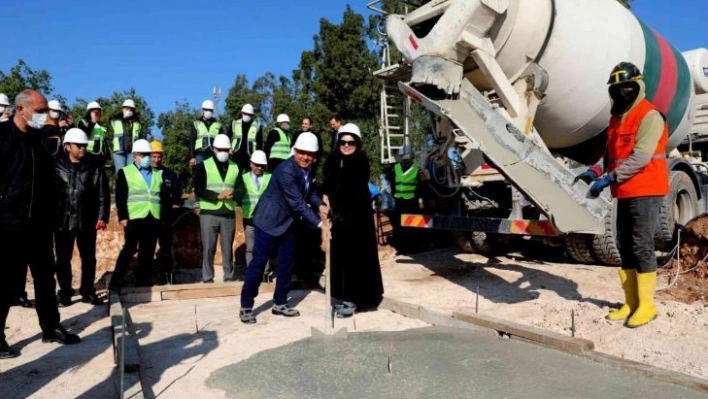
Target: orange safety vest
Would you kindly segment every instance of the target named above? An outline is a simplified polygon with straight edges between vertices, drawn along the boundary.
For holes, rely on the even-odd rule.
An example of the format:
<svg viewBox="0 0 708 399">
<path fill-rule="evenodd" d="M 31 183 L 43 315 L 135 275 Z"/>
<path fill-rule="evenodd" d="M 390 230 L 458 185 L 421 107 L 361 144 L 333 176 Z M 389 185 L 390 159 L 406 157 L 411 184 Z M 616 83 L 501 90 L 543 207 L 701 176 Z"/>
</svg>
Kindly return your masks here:
<svg viewBox="0 0 708 399">
<path fill-rule="evenodd" d="M 640 172 L 621 184 L 611 184 L 612 196 L 619 199 L 649 196 L 665 196 L 669 190 L 669 175 L 665 149 L 668 139 L 668 126 L 665 121 L 663 132 L 655 150 L 653 158 Z M 607 149 L 608 153 L 608 173 L 617 168 L 631 156 L 636 142 L 636 136 L 642 121 L 647 114 L 652 111 L 658 111 L 650 102 L 644 99 L 637 106 L 624 116 L 612 116 L 610 120 Z"/>
</svg>

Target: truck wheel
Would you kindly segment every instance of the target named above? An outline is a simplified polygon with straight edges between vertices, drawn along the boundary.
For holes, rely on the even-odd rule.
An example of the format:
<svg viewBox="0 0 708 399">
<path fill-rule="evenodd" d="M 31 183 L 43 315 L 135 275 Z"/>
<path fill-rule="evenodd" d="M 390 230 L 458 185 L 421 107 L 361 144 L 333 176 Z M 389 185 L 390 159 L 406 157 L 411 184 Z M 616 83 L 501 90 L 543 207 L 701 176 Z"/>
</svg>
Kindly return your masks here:
<svg viewBox="0 0 708 399">
<path fill-rule="evenodd" d="M 595 260 L 592 254 L 591 248 L 592 240 L 592 236 L 585 234 L 576 234 L 570 233 L 565 236 L 565 244 L 566 250 L 571 259 L 579 263 L 594 264 Z"/>
<path fill-rule="evenodd" d="M 661 209 L 656 233 L 655 240 L 659 249 L 668 250 L 674 245 L 676 228 L 676 224 L 684 225 L 693 218 L 698 215 L 698 198 L 694 184 L 690 177 L 684 171 L 672 171 L 670 175 L 669 186 L 669 193 L 664 199 Z"/>
<path fill-rule="evenodd" d="M 601 235 L 594 235 L 592 242 L 592 251 L 595 258 L 600 262 L 607 265 L 621 265 L 621 257 L 617 246 L 616 235 L 617 200 L 615 199 L 610 206 L 610 210 L 605 216 L 605 233 Z"/>
<path fill-rule="evenodd" d="M 490 239 L 490 235 L 484 232 L 477 232 L 456 230 L 452 232 L 453 240 L 460 249 L 468 253 L 491 254 L 494 252 L 494 240 Z"/>
</svg>

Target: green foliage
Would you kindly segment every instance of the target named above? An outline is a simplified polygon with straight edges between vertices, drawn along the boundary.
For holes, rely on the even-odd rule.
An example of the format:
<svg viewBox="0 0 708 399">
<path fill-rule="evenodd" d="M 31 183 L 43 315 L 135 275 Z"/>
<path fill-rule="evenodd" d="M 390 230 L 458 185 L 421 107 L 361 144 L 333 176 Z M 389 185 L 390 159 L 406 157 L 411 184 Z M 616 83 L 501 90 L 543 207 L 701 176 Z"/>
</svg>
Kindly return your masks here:
<svg viewBox="0 0 708 399">
<path fill-rule="evenodd" d="M 25 89 L 34 89 L 47 96 L 53 92 L 53 88 L 51 84 L 51 74 L 45 70 L 34 70 L 27 65 L 24 60 L 19 59 L 17 64 L 11 68 L 8 74 L 0 70 L 0 93 L 4 93 L 9 97 L 11 102 L 14 102 L 15 96 Z"/>
<path fill-rule="evenodd" d="M 174 171 L 180 178 L 186 187 L 192 176 L 192 169 L 189 165 L 189 134 L 193 121 L 200 116 L 200 110 L 190 106 L 185 99 L 184 101 L 175 103 L 175 109 L 159 115 L 157 125 L 163 133 L 163 143 L 165 148 L 163 161 L 164 165 Z"/>
</svg>

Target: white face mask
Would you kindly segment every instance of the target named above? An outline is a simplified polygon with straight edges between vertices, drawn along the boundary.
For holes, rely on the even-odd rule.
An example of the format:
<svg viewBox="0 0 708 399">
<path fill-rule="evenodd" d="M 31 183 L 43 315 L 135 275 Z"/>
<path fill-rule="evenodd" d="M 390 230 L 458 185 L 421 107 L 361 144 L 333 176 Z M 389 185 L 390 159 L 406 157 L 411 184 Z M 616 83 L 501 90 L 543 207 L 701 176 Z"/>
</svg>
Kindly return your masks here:
<svg viewBox="0 0 708 399">
<path fill-rule="evenodd" d="M 52 119 L 59 119 L 61 115 L 60 114 L 58 111 L 50 110 L 49 113 L 49 117 Z"/>
<path fill-rule="evenodd" d="M 242 117 L 243 122 L 250 122 L 251 120 L 251 116 L 249 115 L 243 114 Z"/>
<path fill-rule="evenodd" d="M 208 110 L 210 111 L 205 110 L 203 113 L 204 119 L 211 119 L 213 116 L 213 111 Z"/>
<path fill-rule="evenodd" d="M 38 130 L 43 128 L 46 124 L 47 118 L 47 114 L 45 113 L 33 113 L 32 116 L 31 120 L 27 120 L 27 123 L 30 128 Z"/>
<path fill-rule="evenodd" d="M 126 119 L 131 118 L 134 114 L 135 113 L 131 110 L 125 109 L 121 112 L 123 113 L 123 118 Z"/>
<path fill-rule="evenodd" d="M 224 162 L 228 161 L 229 157 L 229 153 L 228 152 L 224 152 L 220 151 L 215 153 L 217 154 L 215 155 L 218 161 L 223 163 Z"/>
</svg>

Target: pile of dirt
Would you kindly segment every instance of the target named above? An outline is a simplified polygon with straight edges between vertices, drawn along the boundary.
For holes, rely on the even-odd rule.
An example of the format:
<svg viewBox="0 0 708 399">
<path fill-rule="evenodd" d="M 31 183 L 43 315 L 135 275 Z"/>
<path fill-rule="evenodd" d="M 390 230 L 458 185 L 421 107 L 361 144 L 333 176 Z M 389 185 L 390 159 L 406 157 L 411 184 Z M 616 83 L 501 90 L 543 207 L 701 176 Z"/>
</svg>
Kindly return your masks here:
<svg viewBox="0 0 708 399">
<path fill-rule="evenodd" d="M 680 247 L 677 249 L 681 260 L 673 259 L 662 274 L 669 276 L 670 286 L 665 292 L 669 297 L 685 303 L 692 303 L 698 300 L 708 305 L 708 212 L 691 220 L 684 228 L 681 233 Z"/>
</svg>

